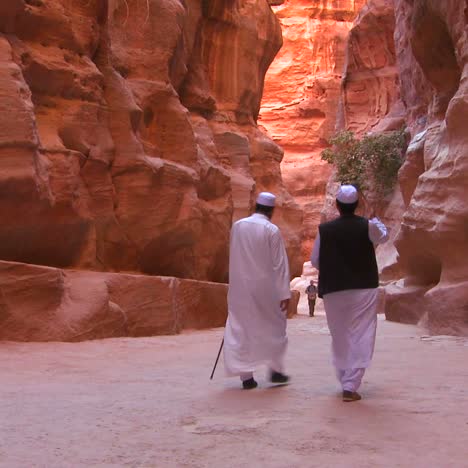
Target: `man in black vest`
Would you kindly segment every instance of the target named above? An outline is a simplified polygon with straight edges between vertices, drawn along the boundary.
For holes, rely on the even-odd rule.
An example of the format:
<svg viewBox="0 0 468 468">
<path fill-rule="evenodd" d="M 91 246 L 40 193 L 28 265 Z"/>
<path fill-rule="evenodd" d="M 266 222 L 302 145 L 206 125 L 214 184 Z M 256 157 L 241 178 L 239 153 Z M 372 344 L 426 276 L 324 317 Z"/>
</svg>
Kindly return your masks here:
<svg viewBox="0 0 468 468">
<path fill-rule="evenodd" d="M 360 400 L 361 396 L 357 392 L 366 368 L 370 365 L 374 349 L 377 321 L 378 293 L 378 273 L 374 245 L 385 242 L 388 238 L 387 229 L 376 217 L 370 220 L 354 214 L 358 204 L 359 197 L 356 188 L 350 185 L 342 185 L 339 190 L 336 199 L 336 205 L 340 215 L 337 219 L 320 225 L 311 257 L 312 265 L 319 269 L 318 296 L 323 298 L 328 324 L 332 338 L 333 363 L 343 391 L 343 401 L 347 402 Z"/>
</svg>

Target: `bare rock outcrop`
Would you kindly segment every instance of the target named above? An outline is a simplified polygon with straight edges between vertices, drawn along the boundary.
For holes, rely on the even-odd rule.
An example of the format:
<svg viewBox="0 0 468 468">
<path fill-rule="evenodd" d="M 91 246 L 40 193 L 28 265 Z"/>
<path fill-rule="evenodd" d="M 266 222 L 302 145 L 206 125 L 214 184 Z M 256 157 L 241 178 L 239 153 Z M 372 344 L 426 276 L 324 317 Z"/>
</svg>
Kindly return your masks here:
<svg viewBox="0 0 468 468">
<path fill-rule="evenodd" d="M 369 0 L 359 13 L 350 30 L 346 46 L 345 70 L 343 76 L 337 123 L 337 130 L 352 130 L 359 138 L 368 133 L 377 133 L 399 129 L 405 126 L 406 109 L 400 95 L 400 80 L 394 36 L 396 24 L 394 0 Z M 396 237 L 404 210 L 401 193 L 397 190 L 393 195 L 383 199 L 377 198 L 371 191 L 361 198 L 358 210 L 359 214 L 366 216 L 376 214 L 381 217 L 390 228 L 391 240 Z M 384 277 L 396 277 L 398 269 L 395 265 L 397 254 L 392 241 L 388 244 L 378 248 L 378 257 L 380 269 L 384 272 Z M 321 215 L 323 220 L 332 219 L 338 215 L 335 205 L 335 196 L 338 185 L 333 175 L 328 182 L 327 193 Z"/>
<path fill-rule="evenodd" d="M 290 0 L 273 8 L 282 25 L 284 45 L 266 74 L 265 89 L 259 123 L 265 127 L 275 142 L 286 151 L 281 168 L 286 187 L 304 211 L 302 254 L 304 260 L 308 258 L 320 219 L 320 212 L 327 182 L 331 172 L 330 166 L 320 159 L 320 153 L 327 145 L 327 140 L 335 131 L 340 95 L 340 87 L 345 61 L 345 51 L 347 38 L 354 19 L 366 0 L 330 2 L 322 0 Z"/>
<path fill-rule="evenodd" d="M 404 125 L 405 110 L 399 98 L 399 79 L 396 58 L 394 38 L 395 24 L 395 13 L 393 0 L 370 0 L 361 11 L 351 30 L 347 44 L 346 63 L 346 69 L 343 80 L 343 98 L 342 102 L 343 110 L 343 122 L 339 123 L 341 127 L 354 131 L 359 135 L 371 131 L 377 131 L 397 129 Z M 381 125 L 384 120 L 386 125 Z"/>
<path fill-rule="evenodd" d="M 79 341 L 112 337 L 131 336 L 135 337 L 177 333 L 184 329 L 198 329 L 224 325 L 227 315 L 227 285 L 168 277 L 66 270 L 42 266 L 0 261 L 0 340 L 27 341 Z"/>
<path fill-rule="evenodd" d="M 201 329 L 224 326 L 227 316 L 227 298 L 228 286 L 224 284 L 169 277 L 138 275 L 71 270 L 12 262 L 0 261 L 0 340 L 21 341 L 64 341 L 68 342 L 127 336 L 135 337 L 174 334 L 186 329 Z M 298 291 L 292 291 L 292 298 L 288 311 L 288 318 L 296 315 L 299 296 Z"/>
<path fill-rule="evenodd" d="M 0 202 L 0 265 L 1 339 L 24 340 L 78 340 L 128 335 L 135 336 L 177 332 L 181 329 L 223 325 L 226 314 L 226 285 L 210 283 L 227 281 L 229 232 L 232 222 L 252 211 L 257 191 L 268 190 L 276 193 L 278 202 L 275 221 L 281 226 L 289 254 L 292 275 L 301 272 L 300 233 L 303 214 L 283 185 L 279 168 L 284 152 L 256 126 L 265 75 L 282 42 L 280 25 L 266 0 L 246 0 L 201 2 L 197 0 L 108 0 L 11 0 L 0 3 Z"/>
<path fill-rule="evenodd" d="M 397 29 L 396 40 L 400 46 L 410 45 L 411 55 L 401 51 L 401 88 L 409 113 L 409 124 L 413 131 L 413 151 L 401 171 L 401 180 L 406 206 L 396 244 L 399 255 L 399 263 L 404 273 L 401 292 L 394 293 L 397 301 L 410 288 L 419 288 L 418 299 L 412 302 L 413 314 L 423 318 L 431 332 L 445 334 L 468 334 L 468 305 L 466 256 L 468 252 L 466 234 L 468 211 L 466 200 L 466 181 L 468 177 L 468 159 L 466 155 L 468 136 L 465 123 L 468 107 L 467 81 L 462 78 L 467 74 L 468 60 L 468 40 L 466 26 L 466 3 L 461 1 L 449 0 L 443 3 L 430 0 L 416 0 L 412 2 L 397 0 L 396 5 L 397 14 L 405 20 L 405 27 Z M 387 317 L 395 318 L 390 309 Z"/>
<path fill-rule="evenodd" d="M 231 222 L 251 210 L 256 192 L 267 189 L 278 194 L 278 222 L 285 235 L 293 272 L 300 272 L 299 243 L 301 212 L 283 185 L 280 172 L 282 150 L 256 127 L 266 70 L 281 45 L 281 28 L 266 0 L 248 0 L 201 2 L 193 0 L 108 1 L 12 0 L 0 4 L 0 107 L 3 111 L 0 128 L 0 213 L 4 221 L 0 229 L 0 259 L 65 268 L 136 272 L 222 282 L 227 280 L 228 241 Z"/>
<path fill-rule="evenodd" d="M 361 13 L 350 35 L 347 71 L 344 86 L 344 125 L 359 132 L 390 130 L 401 124 L 403 115 L 411 140 L 399 173 L 399 184 L 392 198 L 381 206 L 381 214 L 390 226 L 392 242 L 379 252 L 383 279 L 397 279 L 387 286 L 386 315 L 388 319 L 409 323 L 423 323 L 433 334 L 468 334 L 468 306 L 466 257 L 468 246 L 466 239 L 466 182 L 468 175 L 466 152 L 468 141 L 465 124 L 468 102 L 465 76 L 468 62 L 468 40 L 466 28 L 466 3 L 459 0 L 440 2 L 433 0 L 396 1 L 370 0 Z"/>
</svg>

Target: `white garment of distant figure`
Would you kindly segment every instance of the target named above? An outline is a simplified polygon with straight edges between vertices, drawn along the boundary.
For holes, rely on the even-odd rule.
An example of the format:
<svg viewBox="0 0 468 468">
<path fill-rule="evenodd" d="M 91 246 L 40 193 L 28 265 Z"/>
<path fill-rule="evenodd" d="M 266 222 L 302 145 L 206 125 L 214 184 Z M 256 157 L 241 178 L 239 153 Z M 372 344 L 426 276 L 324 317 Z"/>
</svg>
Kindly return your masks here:
<svg viewBox="0 0 468 468">
<path fill-rule="evenodd" d="M 290 280 L 288 260 L 282 237 L 278 227 L 272 223 L 265 214 L 256 213 L 251 216 L 238 221 L 233 225 L 231 233 L 229 269 L 228 314 L 224 338 L 224 363 L 227 376 L 240 376 L 243 381 L 252 376 L 253 371 L 260 365 L 267 365 L 272 372 L 282 373 L 284 369 L 284 358 L 288 341 L 286 333 L 286 310 L 281 310 L 280 303 L 290 298 Z"/>
<path fill-rule="evenodd" d="M 348 289 L 324 294 L 323 299 L 329 328 L 332 338 L 332 358 L 338 380 L 342 385 L 343 391 L 356 392 L 360 385 L 366 368 L 371 364 L 375 343 L 377 322 L 378 288 L 367 288 L 365 289 Z M 368 238 L 374 244 L 384 243 L 389 239 L 386 227 L 379 219 L 375 217 L 368 222 Z M 320 233 L 316 237 L 311 257 L 311 263 L 315 268 L 320 269 Z"/>
</svg>

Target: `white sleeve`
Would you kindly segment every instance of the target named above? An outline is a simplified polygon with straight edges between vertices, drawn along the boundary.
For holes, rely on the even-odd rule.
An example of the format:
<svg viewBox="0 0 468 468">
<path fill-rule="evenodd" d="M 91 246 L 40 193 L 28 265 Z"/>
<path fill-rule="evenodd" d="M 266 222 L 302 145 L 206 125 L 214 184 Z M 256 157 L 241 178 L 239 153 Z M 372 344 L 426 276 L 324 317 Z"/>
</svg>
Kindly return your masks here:
<svg viewBox="0 0 468 468">
<path fill-rule="evenodd" d="M 374 217 L 374 218 L 370 219 L 368 223 L 368 232 L 369 238 L 373 244 L 379 244 L 383 243 L 387 241 L 389 237 L 388 232 L 386 227 L 378 218 Z"/>
<path fill-rule="evenodd" d="M 320 236 L 319 232 L 318 232 L 316 237 L 314 243 L 313 249 L 311 255 L 311 264 L 317 269 L 319 269 L 319 264 L 320 244 Z"/>
<path fill-rule="evenodd" d="M 273 267 L 275 278 L 276 288 L 279 294 L 280 300 L 288 299 L 291 297 L 290 288 L 290 281 L 289 264 L 287 254 L 281 234 L 279 230 L 272 233 L 271 242 Z"/>
</svg>

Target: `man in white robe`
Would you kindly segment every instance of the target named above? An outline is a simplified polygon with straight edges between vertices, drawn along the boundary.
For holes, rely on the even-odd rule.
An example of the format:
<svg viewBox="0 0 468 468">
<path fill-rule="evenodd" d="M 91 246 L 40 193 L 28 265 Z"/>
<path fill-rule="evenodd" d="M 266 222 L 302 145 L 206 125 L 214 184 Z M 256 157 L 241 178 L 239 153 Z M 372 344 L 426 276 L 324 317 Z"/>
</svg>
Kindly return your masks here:
<svg viewBox="0 0 468 468">
<path fill-rule="evenodd" d="M 257 196 L 256 212 L 249 217 L 241 219 L 234 224 L 231 232 L 229 270 L 228 315 L 224 338 L 224 363 L 227 376 L 239 376 L 245 390 L 257 387 L 253 374 L 257 367 L 264 364 L 270 368 L 270 380 L 274 383 L 286 383 L 289 378 L 284 373 L 284 358 L 288 341 L 286 333 L 286 317 L 290 296 L 290 280 L 288 259 L 279 228 L 270 221 L 273 214 L 275 203 L 275 195 L 263 191 Z"/>
<path fill-rule="evenodd" d="M 368 220 L 354 214 L 359 198 L 357 190 L 352 185 L 344 185 L 339 189 L 336 199 L 336 204 L 341 216 L 332 222 L 320 224 L 311 257 L 311 264 L 319 270 L 319 297 L 323 297 L 327 320 L 332 339 L 332 355 L 337 377 L 341 384 L 343 392 L 343 401 L 360 401 L 361 397 L 357 391 L 361 383 L 365 370 L 370 364 L 373 354 L 376 334 L 378 306 L 378 273 L 374 245 L 385 242 L 388 238 L 387 228 L 376 218 Z"/>
</svg>

